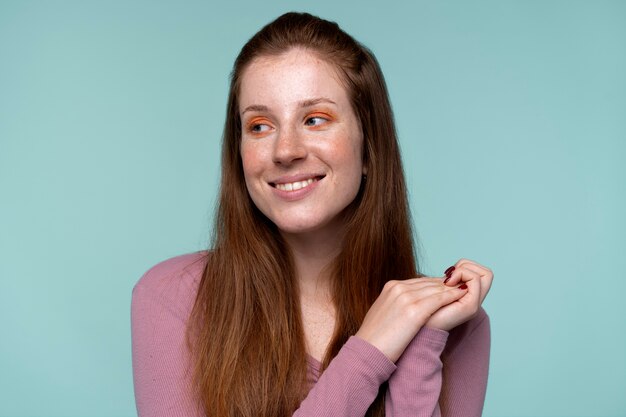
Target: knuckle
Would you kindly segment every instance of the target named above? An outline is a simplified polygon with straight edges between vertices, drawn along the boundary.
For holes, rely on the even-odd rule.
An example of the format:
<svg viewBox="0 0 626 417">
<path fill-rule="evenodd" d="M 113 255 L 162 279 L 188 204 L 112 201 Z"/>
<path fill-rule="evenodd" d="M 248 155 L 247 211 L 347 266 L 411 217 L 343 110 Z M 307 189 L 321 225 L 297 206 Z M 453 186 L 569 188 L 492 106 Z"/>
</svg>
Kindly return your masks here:
<svg viewBox="0 0 626 417">
<path fill-rule="evenodd" d="M 392 295 L 396 297 L 400 297 L 406 294 L 402 286 L 403 285 L 398 284 L 394 286 L 390 289 L 391 295 Z"/>
<path fill-rule="evenodd" d="M 396 280 L 388 282 L 389 283 L 385 285 L 387 287 L 386 290 L 389 296 L 396 298 L 398 298 L 404 294 L 405 292 L 405 288 L 406 286 L 400 281 L 394 281 Z"/>
<path fill-rule="evenodd" d="M 399 304 L 404 305 L 410 305 L 413 301 L 413 297 L 408 293 L 403 291 L 399 291 L 397 294 L 396 300 Z"/>
</svg>

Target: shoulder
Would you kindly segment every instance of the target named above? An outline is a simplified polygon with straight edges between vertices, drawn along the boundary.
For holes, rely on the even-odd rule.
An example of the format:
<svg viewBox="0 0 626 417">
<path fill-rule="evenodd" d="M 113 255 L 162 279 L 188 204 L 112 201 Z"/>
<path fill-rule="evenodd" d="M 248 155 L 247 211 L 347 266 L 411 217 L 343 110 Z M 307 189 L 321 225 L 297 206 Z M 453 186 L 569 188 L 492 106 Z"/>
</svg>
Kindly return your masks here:
<svg viewBox="0 0 626 417">
<path fill-rule="evenodd" d="M 133 287 L 132 296 L 133 309 L 146 304 L 159 305 L 183 320 L 187 318 L 195 301 L 198 288 L 207 262 L 208 251 L 201 251 L 177 256 L 164 260 L 149 268 L 141 277 Z"/>
<path fill-rule="evenodd" d="M 161 291 L 166 288 L 170 287 L 174 284 L 188 286 L 196 285 L 198 284 L 207 261 L 208 251 L 200 251 L 196 252 L 177 256 L 162 261 L 151 267 L 145 272 L 135 285 L 135 289 L 139 287 L 146 288 L 152 291 Z"/>
</svg>

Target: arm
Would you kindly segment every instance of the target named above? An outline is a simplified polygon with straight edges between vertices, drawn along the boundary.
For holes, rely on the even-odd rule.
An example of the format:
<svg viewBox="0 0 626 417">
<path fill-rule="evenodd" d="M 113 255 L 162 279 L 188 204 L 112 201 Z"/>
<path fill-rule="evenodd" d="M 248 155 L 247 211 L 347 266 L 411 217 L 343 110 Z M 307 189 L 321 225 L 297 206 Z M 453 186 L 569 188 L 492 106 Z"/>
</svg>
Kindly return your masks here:
<svg viewBox="0 0 626 417">
<path fill-rule="evenodd" d="M 452 330 L 446 347 L 442 355 L 443 366 L 443 386 L 440 399 L 442 415 L 446 417 L 480 417 L 482 413 L 486 392 L 488 377 L 490 349 L 490 319 L 482 307 L 476 316 L 468 322 Z"/>
<path fill-rule="evenodd" d="M 156 416 L 186 416 L 199 417 L 203 415 L 197 403 L 190 393 L 187 351 L 184 344 L 185 336 L 184 312 L 177 310 L 173 304 L 165 301 L 150 287 L 139 284 L 133 290 L 131 315 L 132 319 L 132 336 L 133 368 L 136 404 L 139 417 Z M 377 395 L 380 385 L 389 378 L 397 367 L 376 348 L 354 335 L 346 343 L 321 376 L 295 413 L 293 417 L 352 416 L 363 416 Z"/>
<path fill-rule="evenodd" d="M 186 324 L 194 301 L 203 265 L 188 266 L 200 257 L 197 253 L 167 260 L 150 269 L 134 287 L 132 297 L 131 318 L 133 370 L 136 404 L 139 417 L 178 416 L 200 417 L 204 415 L 192 394 L 188 352 L 185 343 Z M 294 416 L 363 416 L 377 395 L 380 386 L 397 368 L 383 353 L 362 339 L 354 336 L 348 340 L 304 399 Z M 315 377 L 309 368 L 309 375 Z"/>
<path fill-rule="evenodd" d="M 443 283 L 453 287 L 461 283 L 460 288 L 464 287 L 469 290 L 462 298 L 439 309 L 431 316 L 426 324 L 411 342 L 397 364 L 399 368 L 390 380 L 387 409 L 388 416 L 481 416 L 486 390 L 490 345 L 490 334 L 488 317 L 481 305 L 491 286 L 493 274 L 490 269 L 467 259 L 462 259 L 445 272 L 447 278 Z"/>
<path fill-rule="evenodd" d="M 475 317 L 449 332 L 429 327 L 422 327 L 394 366 L 380 351 L 358 337 L 351 337 L 304 401 L 295 416 L 363 416 L 377 394 L 380 385 L 388 378 L 389 384 L 385 403 L 387 417 L 414 417 L 423 416 L 466 417 L 481 416 L 486 390 L 490 345 L 489 319 L 482 307 Z"/>
<path fill-rule="evenodd" d="M 202 268 L 197 268 L 189 273 L 181 273 L 181 269 L 199 256 L 195 254 L 179 257 L 163 262 L 144 275 L 133 291 L 131 315 L 132 328 L 133 373 L 138 417 L 157 416 L 186 416 L 199 417 L 203 415 L 199 408 L 199 404 L 191 394 L 189 364 L 185 340 L 186 323 L 197 289 L 197 284 Z M 377 346 L 357 335 L 349 339 L 309 393 L 294 416 L 362 416 L 377 395 L 380 385 L 389 378 L 396 368 L 392 359 Z M 428 308 L 439 308 L 438 301 Z M 427 293 L 433 290 L 431 281 Z M 371 315 L 370 324 L 376 322 Z"/>
<path fill-rule="evenodd" d="M 489 365 L 490 343 L 490 335 L 489 318 L 482 307 L 474 318 L 448 332 L 442 330 L 426 327 L 422 328 L 396 364 L 397 370 L 389 380 L 389 389 L 386 399 L 386 417 L 421 416 L 466 417 L 481 417 L 485 397 Z"/>
<path fill-rule="evenodd" d="M 383 353 L 367 342 L 356 336 L 352 336 L 344 345 L 303 401 L 293 417 L 327 416 L 332 417 L 364 416 L 367 410 L 376 397 L 381 384 L 385 382 L 394 371 L 396 367 Z"/>
<path fill-rule="evenodd" d="M 396 363 L 397 369 L 389 380 L 389 388 L 386 395 L 385 401 L 386 417 L 418 416 L 441 416 L 438 402 L 442 385 L 442 363 L 440 356 L 445 347 L 448 336 L 448 332 L 441 330 L 423 326 Z"/>
<path fill-rule="evenodd" d="M 140 283 L 133 288 L 131 311 L 132 351 L 133 377 L 138 417 L 178 416 L 183 417 L 198 417 L 202 416 L 188 386 L 189 380 L 187 350 L 185 344 L 185 322 L 182 312 L 166 302 L 149 287 Z"/>
</svg>

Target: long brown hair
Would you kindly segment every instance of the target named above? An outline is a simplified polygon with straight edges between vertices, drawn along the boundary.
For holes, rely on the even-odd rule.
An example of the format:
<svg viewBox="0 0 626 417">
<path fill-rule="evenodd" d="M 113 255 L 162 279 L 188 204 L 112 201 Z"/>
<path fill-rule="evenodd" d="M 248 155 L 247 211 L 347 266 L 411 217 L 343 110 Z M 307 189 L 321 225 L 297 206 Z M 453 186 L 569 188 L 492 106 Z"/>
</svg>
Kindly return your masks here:
<svg viewBox="0 0 626 417">
<path fill-rule="evenodd" d="M 388 280 L 420 276 L 414 255 L 411 225 L 404 178 L 393 116 L 383 75 L 372 52 L 343 31 L 337 24 L 308 14 L 291 12 L 284 14 L 264 27 L 245 44 L 237 58 L 232 72 L 222 147 L 222 173 L 220 195 L 215 222 L 212 250 L 208 258 L 188 327 L 194 388 L 206 416 L 290 416 L 306 395 L 306 353 L 298 290 L 291 253 L 275 225 L 256 208 L 246 189 L 240 152 L 241 128 L 238 97 L 242 74 L 255 58 L 266 56 L 278 56 L 293 48 L 303 48 L 317 54 L 338 69 L 362 128 L 364 139 L 363 153 L 367 176 L 348 212 L 346 232 L 341 251 L 332 264 L 332 288 L 336 314 L 335 331 L 323 362 L 324 369 L 351 335 L 357 332 L 366 313 Z M 383 417 L 385 384 L 367 414 Z"/>
</svg>

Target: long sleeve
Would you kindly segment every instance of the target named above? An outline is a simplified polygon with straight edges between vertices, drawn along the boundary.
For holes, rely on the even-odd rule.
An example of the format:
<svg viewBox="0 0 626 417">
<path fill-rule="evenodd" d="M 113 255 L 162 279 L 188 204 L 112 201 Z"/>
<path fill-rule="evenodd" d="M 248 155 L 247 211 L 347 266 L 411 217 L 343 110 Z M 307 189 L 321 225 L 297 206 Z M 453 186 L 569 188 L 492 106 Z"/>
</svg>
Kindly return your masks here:
<svg viewBox="0 0 626 417">
<path fill-rule="evenodd" d="M 133 289 L 131 308 L 131 328 L 133 375 L 137 412 L 139 417 L 158 417 L 162 416 L 191 417 L 201 417 L 202 413 L 191 395 L 189 365 L 185 343 L 185 324 L 189 311 L 184 308 L 184 304 L 175 302 L 176 292 L 184 297 L 187 295 L 182 282 L 175 282 L 173 277 L 163 273 L 164 267 L 172 265 L 160 265 L 145 274 Z"/>
<path fill-rule="evenodd" d="M 444 417 L 481 417 L 483 409 L 487 386 L 489 369 L 490 346 L 491 342 L 490 323 L 487 313 L 481 308 L 478 313 L 473 319 L 451 331 L 445 348 L 441 356 L 443 364 L 443 385 L 440 400 L 441 411 Z"/>
<path fill-rule="evenodd" d="M 180 416 L 203 417 L 198 402 L 191 396 L 189 362 L 185 339 L 186 325 L 195 296 L 202 269 L 197 262 L 193 267 L 188 264 L 199 259 L 199 254 L 179 256 L 163 262 L 147 271 L 133 289 L 131 316 L 133 370 L 136 404 L 139 417 Z M 380 385 L 388 379 L 397 367 L 383 353 L 362 339 L 352 336 L 318 379 L 313 366 L 309 364 L 308 373 L 314 384 L 293 417 L 353 416 L 362 417 L 377 395 Z"/>
<path fill-rule="evenodd" d="M 369 343 L 355 336 L 349 339 L 319 378 L 314 364 L 309 363 L 308 372 L 312 387 L 293 417 L 351 416 L 362 417 L 377 395 L 382 383 L 389 381 L 386 403 L 387 417 L 437 416 L 439 412 L 438 400 L 443 417 L 480 415 L 484 399 L 488 368 L 489 346 L 489 322 L 483 310 L 477 317 L 449 333 L 438 330 L 425 328 L 421 330 L 395 364 Z M 155 266 L 145 273 L 133 289 L 131 312 L 133 374 L 138 417 L 180 416 L 203 417 L 199 402 L 192 396 L 190 365 L 185 339 L 186 325 L 194 302 L 206 255 L 198 252 L 169 259 Z"/>
<path fill-rule="evenodd" d="M 482 307 L 475 317 L 454 329 L 449 333 L 438 329 L 422 328 L 396 363 L 397 369 L 389 380 L 389 388 L 386 399 L 386 417 L 424 416 L 431 417 L 476 417 L 481 416 L 485 397 L 488 373 L 490 348 L 490 332 L 488 316 Z"/>
<path fill-rule="evenodd" d="M 356 336 L 351 336 L 320 377 L 301 404 L 293 417 L 323 416 L 362 417 L 376 397 L 380 387 L 396 369 L 395 365 L 381 352 L 372 345 Z"/>
<path fill-rule="evenodd" d="M 386 417 L 429 417 L 441 415 L 438 402 L 441 390 L 442 380 L 442 364 L 440 356 L 446 344 L 449 332 L 431 328 L 423 327 L 407 347 L 404 352 L 396 363 L 397 369 L 389 380 L 389 387 L 387 392 L 385 405 L 386 409 Z"/>
</svg>

